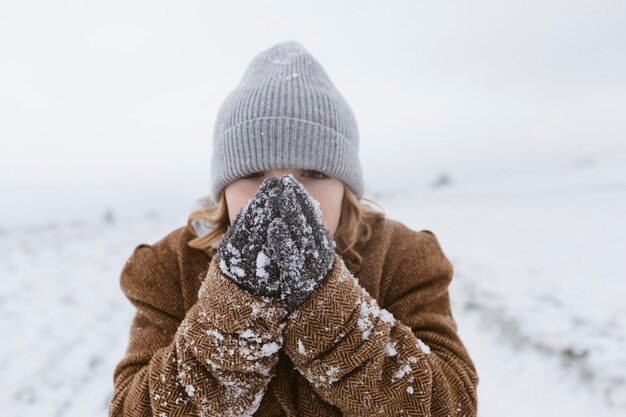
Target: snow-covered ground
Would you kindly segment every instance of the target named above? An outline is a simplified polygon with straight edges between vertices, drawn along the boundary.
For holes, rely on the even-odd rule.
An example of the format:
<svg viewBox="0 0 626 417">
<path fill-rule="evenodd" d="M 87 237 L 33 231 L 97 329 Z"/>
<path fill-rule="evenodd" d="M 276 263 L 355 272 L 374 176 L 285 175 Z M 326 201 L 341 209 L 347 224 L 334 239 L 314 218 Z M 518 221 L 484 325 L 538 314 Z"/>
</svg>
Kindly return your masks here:
<svg viewBox="0 0 626 417">
<path fill-rule="evenodd" d="M 562 167 L 548 172 L 522 171 L 512 177 L 499 177 L 458 187 L 454 185 L 385 201 L 384 206 L 389 216 L 400 219 L 413 229 L 433 229 L 456 269 L 451 286 L 451 297 L 460 333 L 475 361 L 479 372 L 479 408 L 481 416 L 624 416 L 626 412 L 626 279 L 621 263 L 626 256 L 626 165 L 589 165 Z"/>
<path fill-rule="evenodd" d="M 400 181 L 401 192 L 386 195 L 380 192 L 377 199 L 388 215 L 417 230 L 432 229 L 456 269 L 450 292 L 459 331 L 479 371 L 479 414 L 484 417 L 547 416 L 624 416 L 626 410 L 626 281 L 621 263 L 626 257 L 626 165 L 587 164 L 550 170 L 521 169 L 514 174 L 479 179 L 450 178 L 450 184 L 431 188 Z M 134 221 L 14 229 L 0 232 L 0 332 L 5 336 L 0 348 L 0 416 L 105 416 L 112 388 L 112 370 L 124 354 L 133 308 L 119 290 L 119 273 L 128 256 L 139 242 L 153 242 L 186 222 L 186 212 L 175 216 L 154 216 Z"/>
</svg>

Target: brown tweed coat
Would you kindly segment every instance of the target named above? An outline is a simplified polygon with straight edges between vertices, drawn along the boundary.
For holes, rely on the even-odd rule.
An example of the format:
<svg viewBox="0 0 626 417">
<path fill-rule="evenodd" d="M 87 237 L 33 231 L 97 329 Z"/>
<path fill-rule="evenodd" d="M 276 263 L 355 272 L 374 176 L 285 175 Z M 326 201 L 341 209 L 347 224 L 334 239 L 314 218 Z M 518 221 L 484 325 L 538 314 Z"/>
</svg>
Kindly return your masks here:
<svg viewBox="0 0 626 417">
<path fill-rule="evenodd" d="M 289 316 L 278 300 L 251 295 L 222 275 L 214 258 L 186 244 L 197 235 L 186 226 L 178 228 L 153 244 L 139 243 L 123 268 L 120 280 L 122 291 L 137 309 L 131 327 L 127 352 L 114 371 L 114 390 L 110 406 L 110 416 L 342 416 L 476 416 L 478 377 L 473 363 L 457 333 L 457 327 L 451 313 L 448 288 L 454 268 L 443 252 L 434 234 L 427 230 L 415 231 L 392 219 L 384 218 L 374 223 L 374 234 L 362 251 L 364 260 L 359 271 L 350 271 L 338 254 L 327 279 L 299 309 Z"/>
</svg>

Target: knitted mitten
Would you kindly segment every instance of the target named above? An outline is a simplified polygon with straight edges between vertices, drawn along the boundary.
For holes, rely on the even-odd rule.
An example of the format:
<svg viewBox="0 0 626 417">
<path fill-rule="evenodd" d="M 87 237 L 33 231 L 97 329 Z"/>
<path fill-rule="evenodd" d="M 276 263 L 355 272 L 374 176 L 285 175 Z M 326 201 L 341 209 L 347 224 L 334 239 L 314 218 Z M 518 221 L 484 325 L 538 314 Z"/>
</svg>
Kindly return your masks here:
<svg viewBox="0 0 626 417">
<path fill-rule="evenodd" d="M 240 286 L 255 295 L 279 297 L 280 291 L 279 275 L 276 263 L 271 258 L 266 244 L 268 229 L 271 221 L 279 216 L 278 201 L 280 193 L 281 180 L 273 176 L 263 181 L 256 193 L 240 211 L 221 240 L 216 254 L 221 271 Z"/>
<path fill-rule="evenodd" d="M 269 229 L 267 242 L 270 256 L 275 260 L 280 272 L 280 282 L 281 298 L 285 303 L 287 310 L 291 312 L 298 308 L 322 282 L 331 268 L 335 257 L 336 242 L 321 220 L 321 211 L 317 202 L 311 197 L 303 186 L 289 174 L 281 178 L 282 184 L 282 194 L 279 199 L 280 217 L 272 220 Z"/>
</svg>

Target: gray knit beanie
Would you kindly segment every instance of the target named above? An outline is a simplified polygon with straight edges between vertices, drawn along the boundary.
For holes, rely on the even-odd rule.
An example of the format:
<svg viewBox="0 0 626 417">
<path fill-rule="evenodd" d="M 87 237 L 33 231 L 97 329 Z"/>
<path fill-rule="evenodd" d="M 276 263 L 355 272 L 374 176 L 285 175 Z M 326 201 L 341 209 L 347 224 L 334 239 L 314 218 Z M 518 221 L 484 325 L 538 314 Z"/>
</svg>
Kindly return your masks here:
<svg viewBox="0 0 626 417">
<path fill-rule="evenodd" d="M 211 168 L 212 180 L 211 196 L 216 203 L 222 189 L 233 180 L 258 171 L 291 167 L 317 170 L 327 175 L 339 178 L 361 199 L 363 195 L 363 184 L 362 171 L 358 156 L 359 140 L 356 121 L 350 107 L 332 83 L 323 68 L 311 54 L 298 42 L 290 41 L 277 44 L 255 56 L 247 68 L 239 84 L 226 98 L 219 109 L 214 130 Z"/>
</svg>

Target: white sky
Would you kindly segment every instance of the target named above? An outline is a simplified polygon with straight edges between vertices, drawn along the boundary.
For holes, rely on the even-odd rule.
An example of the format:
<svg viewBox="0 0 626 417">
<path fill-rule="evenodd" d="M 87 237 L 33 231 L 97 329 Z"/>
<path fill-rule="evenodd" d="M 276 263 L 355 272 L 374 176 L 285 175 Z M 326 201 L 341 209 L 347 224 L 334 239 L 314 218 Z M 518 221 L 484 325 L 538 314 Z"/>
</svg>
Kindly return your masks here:
<svg viewBox="0 0 626 417">
<path fill-rule="evenodd" d="M 626 159 L 626 1 L 362 1 L 226 1 L 0 1 L 0 189 L 13 206 L 2 217 L 10 223 L 11 212 L 27 212 L 33 195 L 45 189 L 49 203 L 55 205 L 55 188 L 76 199 L 70 206 L 80 205 L 82 191 L 100 195 L 124 187 L 151 187 L 159 192 L 185 189 L 198 197 L 208 191 L 213 122 L 222 99 L 235 87 L 253 56 L 278 42 L 297 39 L 318 59 L 354 110 L 361 137 L 361 156 L 367 184 L 379 175 L 433 175 L 440 171 L 481 169 L 548 159 Z"/>
</svg>

